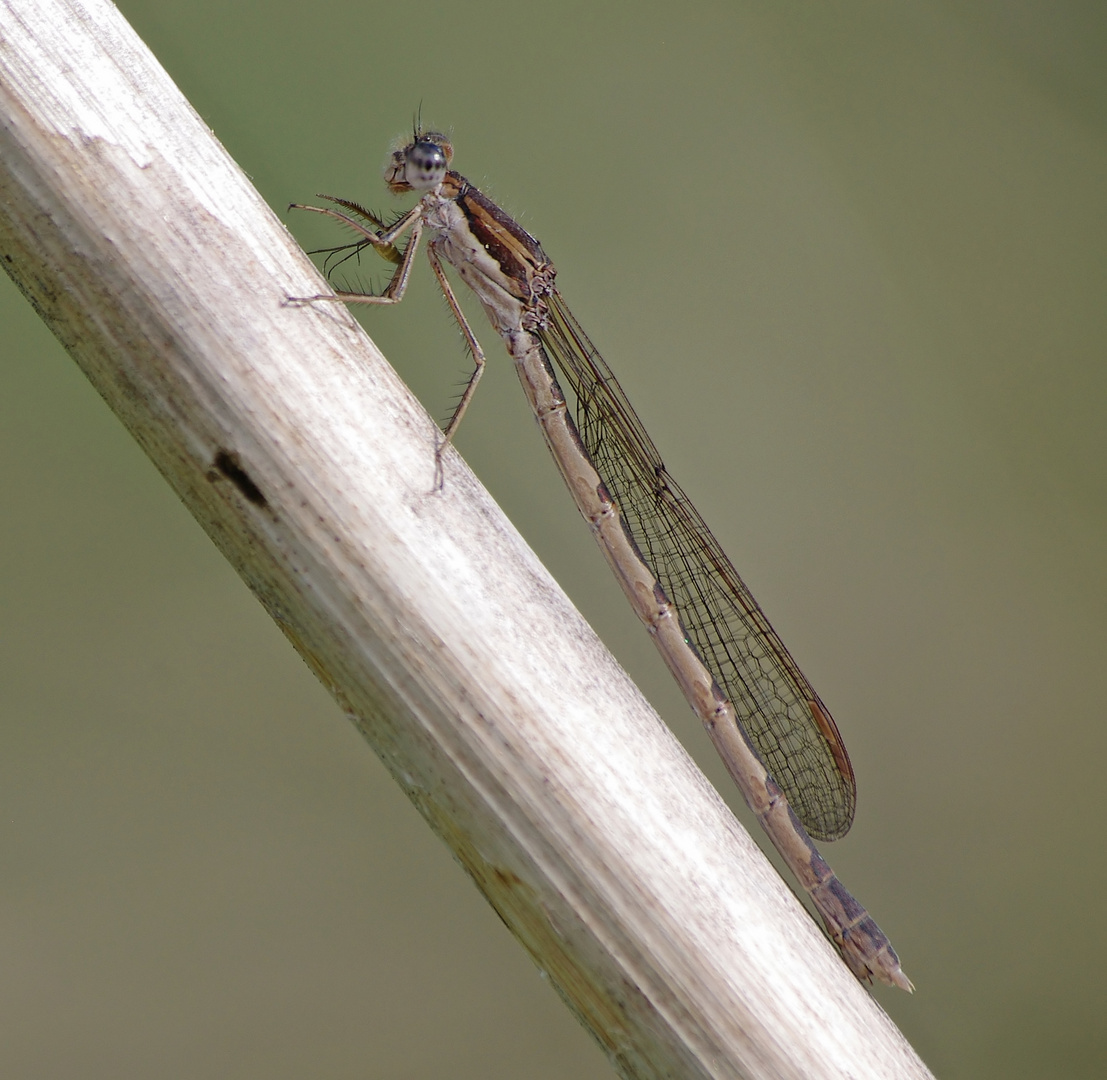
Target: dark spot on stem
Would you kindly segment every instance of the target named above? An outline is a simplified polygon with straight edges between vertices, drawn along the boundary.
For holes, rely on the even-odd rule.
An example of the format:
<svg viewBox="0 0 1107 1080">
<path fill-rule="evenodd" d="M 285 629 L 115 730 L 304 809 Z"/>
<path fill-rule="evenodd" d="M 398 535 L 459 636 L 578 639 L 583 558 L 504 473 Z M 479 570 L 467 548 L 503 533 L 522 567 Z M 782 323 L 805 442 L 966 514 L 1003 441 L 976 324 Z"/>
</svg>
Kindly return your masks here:
<svg viewBox="0 0 1107 1080">
<path fill-rule="evenodd" d="M 262 507 L 267 507 L 268 503 L 263 493 L 242 467 L 237 454 L 221 448 L 217 453 L 214 460 L 214 467 L 218 472 L 232 482 L 246 500 L 255 505 Z"/>
</svg>

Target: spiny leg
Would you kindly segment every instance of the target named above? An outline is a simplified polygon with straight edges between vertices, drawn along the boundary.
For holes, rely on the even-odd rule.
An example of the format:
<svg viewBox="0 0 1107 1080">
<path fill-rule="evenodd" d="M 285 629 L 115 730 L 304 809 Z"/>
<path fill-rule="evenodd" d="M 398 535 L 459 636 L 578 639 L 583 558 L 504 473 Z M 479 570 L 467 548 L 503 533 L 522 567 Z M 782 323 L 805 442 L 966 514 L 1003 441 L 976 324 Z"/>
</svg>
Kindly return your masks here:
<svg viewBox="0 0 1107 1080">
<path fill-rule="evenodd" d="M 415 207 L 391 228 L 382 233 L 377 232 L 351 217 L 332 209 L 300 204 L 291 204 L 290 209 L 301 209 L 331 217 L 347 225 L 363 236 L 384 258 L 395 261 L 394 241 L 407 229 L 411 228 L 411 236 L 396 270 L 382 294 L 376 295 L 343 291 L 306 297 L 289 297 L 288 302 L 307 303 L 318 301 L 339 301 L 348 303 L 393 304 L 401 301 L 405 293 L 422 230 L 421 204 Z M 366 214 L 369 219 L 379 224 L 376 218 Z"/>
<path fill-rule="evenodd" d="M 471 328 L 443 271 L 440 260 L 434 251 L 428 247 L 428 254 L 431 265 L 449 306 L 460 328 L 474 362 L 474 369 L 443 433 L 443 445 L 450 442 L 460 423 L 473 397 L 478 383 L 484 371 L 486 360 L 483 350 Z"/>
<path fill-rule="evenodd" d="M 344 291 L 307 297 L 288 297 L 289 302 L 306 303 L 317 301 L 380 304 L 395 304 L 402 300 L 406 290 L 423 226 L 421 206 L 417 206 L 385 232 L 379 233 L 344 213 L 332 209 L 301 204 L 291 204 L 290 209 L 301 209 L 329 216 L 349 226 L 359 233 L 385 258 L 393 258 L 395 254 L 394 242 L 406 229 L 411 228 L 411 236 L 396 271 L 382 294 L 374 295 Z M 428 247 L 429 261 L 449 306 L 461 330 L 474 364 L 474 369 L 448 422 L 435 452 L 436 472 L 436 488 L 441 488 L 443 481 L 441 456 L 457 429 L 473 397 L 486 363 L 485 355 L 464 314 L 435 252 Z M 342 200 L 334 200 L 341 205 L 347 206 L 377 225 L 384 226 L 375 216 Z"/>
</svg>

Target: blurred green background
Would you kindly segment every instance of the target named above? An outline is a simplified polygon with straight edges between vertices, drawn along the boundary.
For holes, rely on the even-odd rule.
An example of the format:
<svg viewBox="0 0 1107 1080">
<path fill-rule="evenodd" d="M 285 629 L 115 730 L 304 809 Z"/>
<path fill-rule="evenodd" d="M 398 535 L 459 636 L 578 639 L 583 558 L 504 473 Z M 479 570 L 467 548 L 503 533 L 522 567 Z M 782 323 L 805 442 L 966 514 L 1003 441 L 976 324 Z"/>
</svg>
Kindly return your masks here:
<svg viewBox="0 0 1107 1080">
<path fill-rule="evenodd" d="M 574 311 L 615 368 L 666 457 L 837 718 L 860 778 L 857 824 L 827 857 L 892 938 L 919 992 L 875 994 L 940 1077 L 1099 1078 L 1107 1074 L 1102 818 L 1107 810 L 1107 662 L 1107 272 L 1107 7 L 1087 2 L 846 3 L 317 3 L 126 0 L 123 11 L 277 212 L 322 190 L 393 209 L 379 176 L 390 143 L 422 103 L 424 121 L 453 132 L 457 166 L 543 241 Z M 3 285 L 0 723 L 0 1022 L 4 1074 L 15 1077 L 607 1077 L 611 1068 L 15 289 Z M 457 441 L 464 455 L 732 804 L 741 802 L 617 590 L 560 485 L 499 345 L 478 319 L 493 364 Z M 434 415 L 445 416 L 468 366 L 458 336 L 422 262 L 404 307 L 359 316 Z M 335 239 L 325 220 L 289 221 L 307 247 Z"/>
</svg>

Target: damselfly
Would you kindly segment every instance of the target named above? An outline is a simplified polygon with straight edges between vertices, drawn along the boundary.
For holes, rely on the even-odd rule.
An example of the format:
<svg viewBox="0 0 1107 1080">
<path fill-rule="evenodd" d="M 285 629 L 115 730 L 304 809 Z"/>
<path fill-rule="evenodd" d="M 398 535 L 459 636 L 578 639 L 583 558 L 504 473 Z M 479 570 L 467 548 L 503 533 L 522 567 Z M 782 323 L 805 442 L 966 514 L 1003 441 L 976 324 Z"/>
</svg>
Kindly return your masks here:
<svg viewBox="0 0 1107 1080">
<path fill-rule="evenodd" d="M 504 340 L 549 447 L 573 497 L 638 616 L 642 619 L 751 809 L 817 908 L 831 937 L 856 976 L 912 989 L 886 936 L 832 872 L 810 839 L 836 840 L 851 827 L 855 804 L 855 781 L 849 758 L 831 715 L 808 682 L 695 508 L 671 476 L 617 381 L 568 308 L 555 285 L 555 269 L 536 239 L 450 166 L 452 147 L 442 134 L 416 131 L 385 168 L 392 193 L 423 192 L 417 205 L 390 225 L 352 201 L 326 196 L 336 207 L 293 206 L 327 215 L 354 229 L 361 239 L 327 254 L 356 254 L 369 247 L 398 266 L 381 295 L 342 291 L 297 300 L 391 305 L 403 299 L 421 234 L 429 231 L 428 260 L 474 357 L 474 371 L 445 430 L 439 453 L 456 431 L 485 366 L 485 355 L 462 310 L 442 266 L 447 262 L 475 293 L 492 324 Z M 573 392 L 575 420 L 570 416 L 558 374 Z M 402 251 L 395 244 L 406 232 L 411 236 Z"/>
</svg>

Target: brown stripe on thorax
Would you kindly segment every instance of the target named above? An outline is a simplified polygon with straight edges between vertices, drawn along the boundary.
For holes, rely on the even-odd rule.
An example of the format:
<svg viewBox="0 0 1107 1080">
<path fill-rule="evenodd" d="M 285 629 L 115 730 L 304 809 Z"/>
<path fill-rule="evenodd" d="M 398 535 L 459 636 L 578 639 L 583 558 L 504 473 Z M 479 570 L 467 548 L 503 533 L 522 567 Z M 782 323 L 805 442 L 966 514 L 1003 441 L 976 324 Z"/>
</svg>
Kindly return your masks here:
<svg viewBox="0 0 1107 1080">
<path fill-rule="evenodd" d="M 440 188 L 441 195 L 454 200 L 462 211 L 472 234 L 499 266 L 506 277 L 518 285 L 518 290 L 513 290 L 520 299 L 529 302 L 549 291 L 555 271 L 537 240 L 460 174 L 450 170 Z"/>
</svg>

